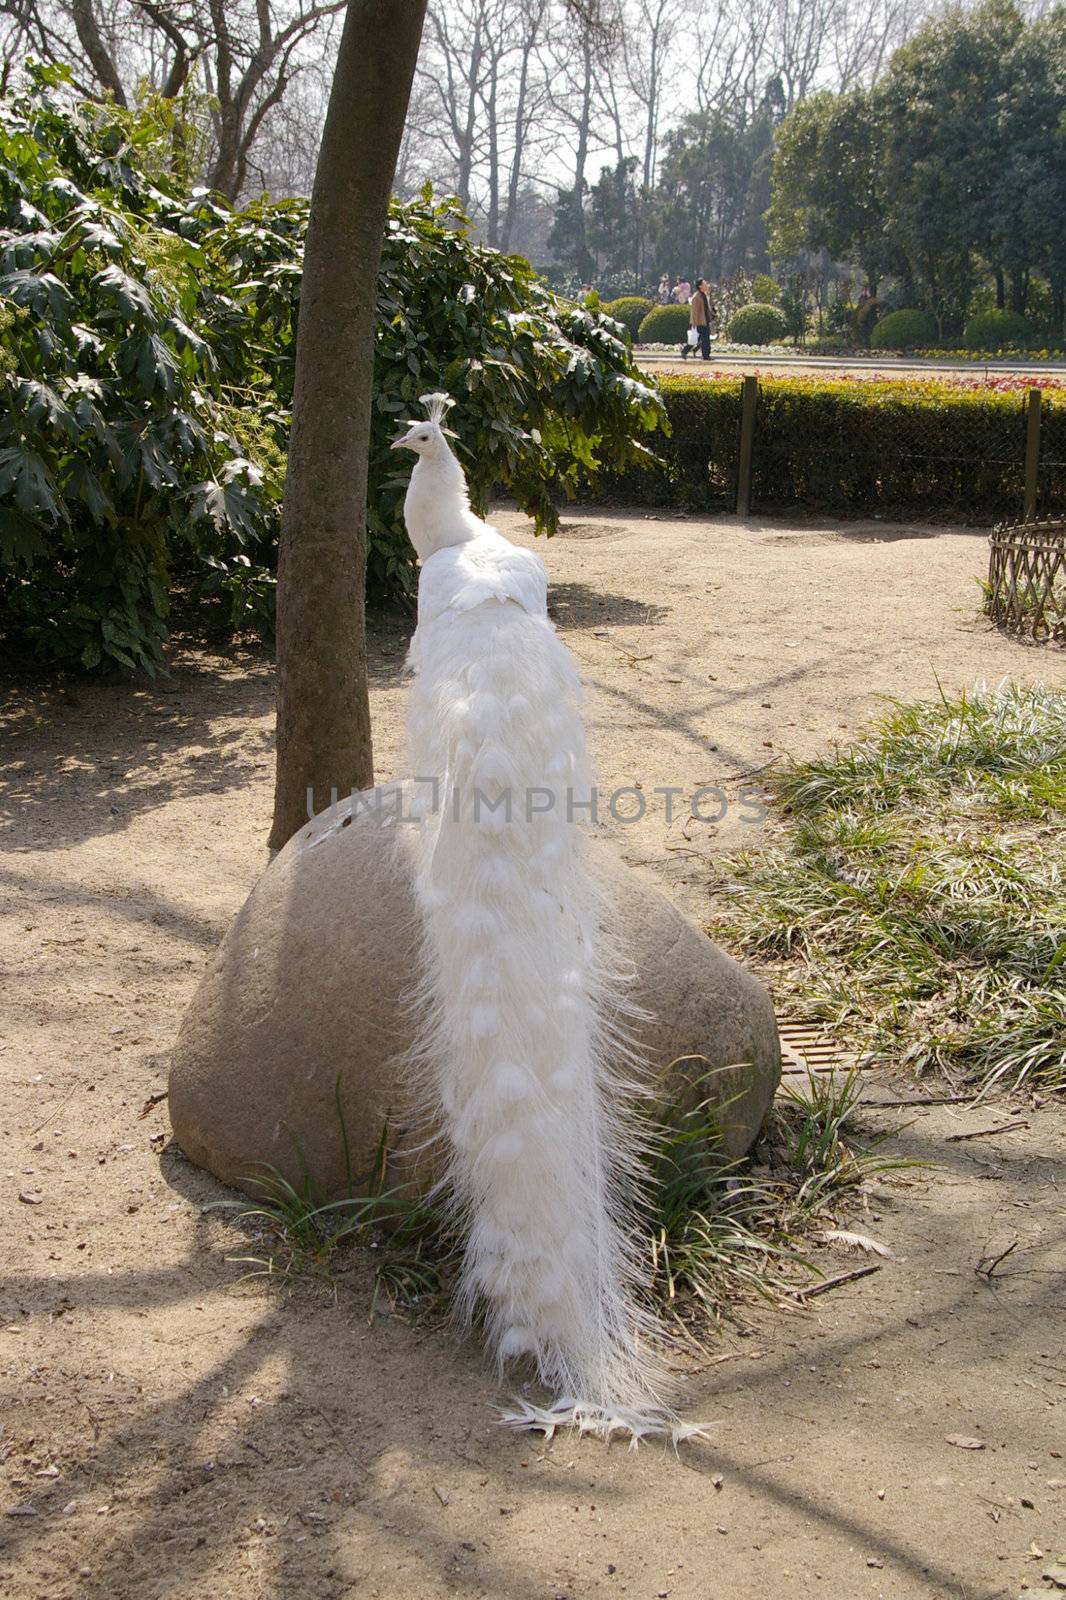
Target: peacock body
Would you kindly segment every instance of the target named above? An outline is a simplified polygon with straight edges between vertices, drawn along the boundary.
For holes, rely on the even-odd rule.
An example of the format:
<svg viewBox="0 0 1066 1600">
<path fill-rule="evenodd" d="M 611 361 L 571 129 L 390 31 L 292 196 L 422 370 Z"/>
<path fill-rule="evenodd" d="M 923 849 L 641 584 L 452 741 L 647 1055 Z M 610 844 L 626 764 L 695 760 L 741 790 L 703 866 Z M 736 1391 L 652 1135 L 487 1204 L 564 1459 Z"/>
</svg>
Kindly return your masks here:
<svg viewBox="0 0 1066 1600">
<path fill-rule="evenodd" d="M 546 1406 L 523 1401 L 507 1417 L 518 1425 L 550 1427 L 567 1422 L 602 1433 L 672 1430 L 663 1375 L 653 1356 L 655 1322 L 640 1304 L 640 1266 L 633 1243 L 638 1138 L 632 1106 L 633 1061 L 625 1039 L 626 987 L 586 855 L 591 774 L 576 666 L 547 616 L 547 572 L 535 554 L 511 544 L 471 512 L 464 474 L 443 428 L 447 397 L 427 395 L 428 416 L 395 443 L 418 454 L 404 506 L 408 532 L 421 559 L 417 627 L 410 650 L 409 746 L 422 811 L 417 894 L 425 946 L 419 1054 L 430 1098 L 447 1146 L 445 1184 L 465 1237 L 460 1300 L 468 1313 L 480 1313 L 499 1366 L 526 1357 L 554 1398 Z"/>
</svg>

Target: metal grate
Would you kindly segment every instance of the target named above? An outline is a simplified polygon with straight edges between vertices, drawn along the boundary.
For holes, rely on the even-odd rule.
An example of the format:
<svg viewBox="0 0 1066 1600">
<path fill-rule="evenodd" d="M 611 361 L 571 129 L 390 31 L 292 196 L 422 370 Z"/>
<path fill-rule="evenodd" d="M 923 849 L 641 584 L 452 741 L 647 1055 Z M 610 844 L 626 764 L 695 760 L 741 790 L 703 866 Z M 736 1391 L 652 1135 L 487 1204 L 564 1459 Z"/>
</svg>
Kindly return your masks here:
<svg viewBox="0 0 1066 1600">
<path fill-rule="evenodd" d="M 846 1072 L 858 1064 L 856 1055 L 826 1036 L 817 1022 L 779 1020 L 778 1027 L 782 1057 L 782 1075 L 806 1075 L 810 1072 L 819 1073 Z"/>
</svg>

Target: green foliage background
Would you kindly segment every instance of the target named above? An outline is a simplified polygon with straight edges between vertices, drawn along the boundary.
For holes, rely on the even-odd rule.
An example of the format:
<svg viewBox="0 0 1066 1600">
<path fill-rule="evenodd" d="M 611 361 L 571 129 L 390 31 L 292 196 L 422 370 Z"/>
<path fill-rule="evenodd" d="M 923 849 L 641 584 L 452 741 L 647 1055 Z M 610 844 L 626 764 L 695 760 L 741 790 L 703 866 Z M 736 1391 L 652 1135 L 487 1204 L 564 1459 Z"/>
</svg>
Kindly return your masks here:
<svg viewBox="0 0 1066 1600">
<path fill-rule="evenodd" d="M 874 84 L 836 95 L 824 90 L 796 104 L 775 133 L 769 223 L 771 252 L 779 263 L 821 250 L 862 270 L 870 293 L 883 295 L 888 284 L 894 304 L 920 307 L 936 317 L 942 338 L 956 334 L 992 288 L 1001 306 L 1034 317 L 1052 344 L 1062 338 L 1066 308 L 1066 8 L 1058 4 L 1030 20 L 1013 0 L 985 0 L 971 7 L 951 6 L 929 18 L 893 56 Z"/>
<path fill-rule="evenodd" d="M 174 175 L 177 130 L 171 109 L 156 101 L 136 115 L 79 102 L 61 72 L 34 70 L 28 90 L 0 98 L 0 634 L 6 646 L 64 666 L 154 669 L 160 662 L 172 589 L 219 600 L 230 624 L 270 627 L 307 205 L 295 200 L 231 211 Z M 444 387 L 458 400 L 452 416 L 475 504 L 483 508 L 494 488 L 505 487 L 545 532 L 555 529 L 557 496 L 594 481 L 601 465 L 620 471 L 649 454 L 641 438 L 665 421 L 659 394 L 633 366 L 628 344 L 606 318 L 551 295 L 525 261 L 475 246 L 455 203 L 419 200 L 392 208 L 380 275 L 368 508 L 368 589 L 375 600 L 411 596 L 416 570 L 401 518 L 407 476 L 388 446 L 423 392 Z"/>
</svg>

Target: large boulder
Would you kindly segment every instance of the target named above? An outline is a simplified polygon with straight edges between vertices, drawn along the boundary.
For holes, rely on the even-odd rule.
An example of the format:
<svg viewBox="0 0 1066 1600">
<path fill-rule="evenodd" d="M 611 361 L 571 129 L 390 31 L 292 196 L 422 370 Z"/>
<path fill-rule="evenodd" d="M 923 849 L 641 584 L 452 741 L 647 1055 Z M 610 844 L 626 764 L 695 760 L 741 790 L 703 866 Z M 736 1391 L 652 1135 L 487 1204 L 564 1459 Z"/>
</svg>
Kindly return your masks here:
<svg viewBox="0 0 1066 1600">
<path fill-rule="evenodd" d="M 426 1137 L 402 1062 L 415 1028 L 409 994 L 417 973 L 414 828 L 383 821 L 395 813 L 397 788 L 378 789 L 356 810 L 344 800 L 296 834 L 266 870 L 228 931 L 187 1012 L 172 1057 L 168 1105 L 174 1134 L 186 1156 L 227 1183 L 248 1188 L 267 1166 L 327 1199 L 359 1191 L 373 1170 L 387 1123 L 389 1150 L 401 1158 L 399 1172 L 421 1178 L 431 1170 L 431 1157 L 410 1154 Z M 764 986 L 709 941 L 648 880 L 620 861 L 608 844 L 597 842 L 589 853 L 636 970 L 631 999 L 649 1015 L 634 1028 L 650 1072 L 683 1094 L 690 1079 L 712 1069 L 709 1090 L 718 1104 L 724 1150 L 729 1157 L 744 1153 L 754 1138 L 780 1078 L 780 1052 L 772 1004 Z"/>
</svg>

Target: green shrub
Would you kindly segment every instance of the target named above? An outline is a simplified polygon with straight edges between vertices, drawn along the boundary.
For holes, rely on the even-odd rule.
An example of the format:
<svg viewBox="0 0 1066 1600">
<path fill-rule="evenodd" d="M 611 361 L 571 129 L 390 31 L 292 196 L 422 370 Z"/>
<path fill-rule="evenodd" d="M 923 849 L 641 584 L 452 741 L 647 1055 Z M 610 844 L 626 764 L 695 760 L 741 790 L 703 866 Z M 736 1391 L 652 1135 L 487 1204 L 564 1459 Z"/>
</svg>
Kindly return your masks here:
<svg viewBox="0 0 1066 1600">
<path fill-rule="evenodd" d="M 853 329 L 856 337 L 862 345 L 870 345 L 873 330 L 884 309 L 882 302 L 875 297 L 871 297 L 854 307 L 852 319 Z"/>
<path fill-rule="evenodd" d="M 741 308 L 729 322 L 727 332 L 729 340 L 735 343 L 750 345 L 765 345 L 785 338 L 788 332 L 788 321 L 783 311 L 775 305 L 752 303 Z"/>
<path fill-rule="evenodd" d="M 775 280 L 767 274 L 759 273 L 754 276 L 751 286 L 751 290 L 754 302 L 767 305 L 775 305 L 781 300 L 781 289 Z"/>
<path fill-rule="evenodd" d="M 1023 315 L 1009 310 L 989 309 L 971 318 L 964 327 L 963 340 L 966 347 L 976 350 L 997 350 L 1006 347 L 1023 347 L 1032 342 L 1034 335 L 1033 327 Z"/>
<path fill-rule="evenodd" d="M 263 203 L 235 213 L 167 175 L 168 129 L 109 106 L 80 104 L 61 71 L 34 71 L 26 91 L 0 96 L 0 635 L 5 643 L 64 666 L 151 668 L 160 661 L 171 589 L 222 599 L 232 623 L 270 625 L 307 202 Z M 473 244 L 455 202 L 435 205 L 428 189 L 417 202 L 393 206 L 380 270 L 368 500 L 368 592 L 376 599 L 412 593 L 417 569 L 401 516 L 407 477 L 388 446 L 423 392 L 444 388 L 458 401 L 452 416 L 475 504 L 484 507 L 495 485 L 505 486 L 544 532 L 556 526 L 555 494 L 593 480 L 602 463 L 620 471 L 647 452 L 637 438 L 664 420 L 659 395 L 632 364 L 630 347 L 601 315 L 560 300 L 543 287 L 527 262 Z"/>
<path fill-rule="evenodd" d="M 1020 511 L 1024 487 L 1024 394 L 933 381 L 812 378 L 796 376 L 759 380 L 753 459 L 753 502 L 759 509 L 806 507 L 842 514 L 949 514 L 987 523 Z M 661 461 L 646 472 L 632 471 L 608 481 L 616 497 L 653 505 L 729 509 L 735 505 L 742 380 L 665 376 L 661 388 L 673 432 L 660 447 Z M 1056 505 L 1066 496 L 1066 394 L 1049 390 L 1044 397 L 1043 438 L 1048 445 L 1040 490 L 1046 506 Z"/>
<path fill-rule="evenodd" d="M 873 348 L 883 350 L 910 350 L 935 344 L 938 338 L 938 328 L 935 320 L 929 313 L 914 309 L 902 309 L 890 312 L 875 323 L 870 333 L 869 343 Z"/>
<path fill-rule="evenodd" d="M 685 305 L 653 306 L 638 327 L 637 343 L 649 343 L 678 344 L 685 339 L 689 323 L 689 308 Z"/>
<path fill-rule="evenodd" d="M 780 308 L 785 317 L 787 336 L 799 341 L 804 340 L 808 327 L 808 311 L 805 297 L 801 291 L 796 288 L 787 288 L 781 293 Z"/>
<path fill-rule="evenodd" d="M 641 323 L 655 303 L 646 297 L 632 296 L 624 296 L 602 304 L 600 309 L 604 315 L 622 323 L 629 333 L 632 340 L 636 340 Z"/>
<path fill-rule="evenodd" d="M 277 535 L 277 513 L 262 466 L 250 458 L 221 402 L 220 356 L 194 327 L 212 314 L 222 337 L 232 307 L 206 303 L 198 279 L 211 276 L 203 249 L 163 221 L 184 206 L 191 235 L 200 202 L 186 202 L 162 177 L 139 174 L 126 128 L 113 110 L 73 104 L 58 73 L 41 74 L 27 95 L 0 99 L 0 627 L 8 640 L 53 664 L 152 670 L 159 661 L 173 573 L 190 568 L 220 588 L 234 568 L 247 572 Z"/>
</svg>

